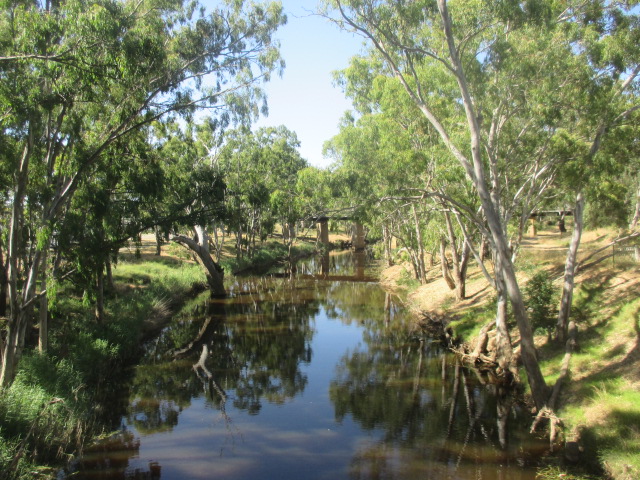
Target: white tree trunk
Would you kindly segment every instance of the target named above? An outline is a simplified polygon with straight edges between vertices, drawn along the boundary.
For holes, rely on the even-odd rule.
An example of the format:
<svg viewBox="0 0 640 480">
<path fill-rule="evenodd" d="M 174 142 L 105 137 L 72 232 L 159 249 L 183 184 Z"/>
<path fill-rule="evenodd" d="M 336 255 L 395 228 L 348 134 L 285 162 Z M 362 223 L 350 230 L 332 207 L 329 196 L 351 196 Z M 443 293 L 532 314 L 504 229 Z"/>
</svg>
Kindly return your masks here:
<svg viewBox="0 0 640 480">
<path fill-rule="evenodd" d="M 416 239 L 418 246 L 418 269 L 419 280 L 421 284 L 426 283 L 426 271 L 424 259 L 425 255 L 423 238 L 418 216 L 417 211 L 414 203 L 412 206 L 412 211 L 414 219 L 414 223 L 416 234 Z"/>
<path fill-rule="evenodd" d="M 532 331 L 511 258 L 511 254 L 506 236 L 501 223 L 499 214 L 492 200 L 491 193 L 486 182 L 481 152 L 480 130 L 476 114 L 457 49 L 455 45 L 451 21 L 445 0 L 438 0 L 438 6 L 443 22 L 443 26 L 449 49 L 450 58 L 454 67 L 467 118 L 471 142 L 472 166 L 461 152 L 449 141 L 450 147 L 465 168 L 470 177 L 479 196 L 481 203 L 494 245 L 494 254 L 498 257 L 509 298 L 511 302 L 521 338 L 521 355 L 526 371 L 533 398 L 537 407 L 541 408 L 546 404 L 548 390 L 538 362 Z"/>
<path fill-rule="evenodd" d="M 196 229 L 198 241 L 192 239 L 183 235 L 175 235 L 172 240 L 185 246 L 191 250 L 196 256 L 205 269 L 205 273 L 209 287 L 213 296 L 226 296 L 226 291 L 224 287 L 224 273 L 222 269 L 212 258 L 208 247 L 208 236 L 203 227 L 199 226 Z"/>
<path fill-rule="evenodd" d="M 574 226 L 571 243 L 567 254 L 562 294 L 556 328 L 556 337 L 558 341 L 564 342 L 566 337 L 568 321 L 570 315 L 574 286 L 575 273 L 577 262 L 577 255 L 581 239 L 583 224 L 583 213 L 585 200 L 582 193 L 578 193 L 574 213 Z"/>
<path fill-rule="evenodd" d="M 636 229 L 640 220 L 640 187 L 639 185 L 638 190 L 636 196 L 636 203 L 635 212 L 633 217 L 628 228 L 632 231 Z"/>
</svg>

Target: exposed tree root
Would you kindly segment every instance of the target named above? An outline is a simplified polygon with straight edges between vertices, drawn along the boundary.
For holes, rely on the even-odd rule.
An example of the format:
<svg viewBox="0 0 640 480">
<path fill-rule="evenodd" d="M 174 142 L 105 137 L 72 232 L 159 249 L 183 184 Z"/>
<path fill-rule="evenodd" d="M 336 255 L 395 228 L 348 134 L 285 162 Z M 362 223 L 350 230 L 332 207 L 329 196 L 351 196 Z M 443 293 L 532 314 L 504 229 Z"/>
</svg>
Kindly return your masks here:
<svg viewBox="0 0 640 480">
<path fill-rule="evenodd" d="M 477 339 L 475 347 L 473 351 L 470 355 L 470 360 L 474 363 L 480 358 L 487 347 L 489 336 L 488 334 L 494 323 L 492 320 L 482 327 Z"/>
<path fill-rule="evenodd" d="M 555 411 L 562 386 L 568 381 L 570 373 L 570 362 L 572 354 L 577 345 L 577 327 L 574 321 L 570 321 L 568 328 L 568 339 L 565 345 L 565 353 L 561 367 L 560 375 L 553 388 L 549 399 L 546 406 L 539 411 L 531 427 L 531 433 L 534 433 L 544 419 L 549 419 L 549 438 L 551 451 L 553 451 L 558 439 L 559 431 L 562 427 L 562 420 L 556 416 Z M 577 442 L 575 440 L 571 442 L 565 442 L 565 450 L 571 450 Z"/>
</svg>

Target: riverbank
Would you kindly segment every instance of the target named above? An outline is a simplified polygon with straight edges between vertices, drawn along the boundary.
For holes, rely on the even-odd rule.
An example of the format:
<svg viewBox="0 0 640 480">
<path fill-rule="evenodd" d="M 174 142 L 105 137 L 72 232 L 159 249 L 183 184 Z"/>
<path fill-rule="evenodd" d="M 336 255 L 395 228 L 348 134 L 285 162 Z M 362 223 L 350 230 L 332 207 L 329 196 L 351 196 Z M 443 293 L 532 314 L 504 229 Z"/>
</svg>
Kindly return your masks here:
<svg viewBox="0 0 640 480">
<path fill-rule="evenodd" d="M 54 478 L 59 467 L 71 454 L 81 451 L 85 442 L 107 430 L 117 427 L 118 413 L 111 403 L 128 374 L 128 367 L 139 358 L 141 341 L 151 324 L 169 316 L 189 294 L 202 287 L 205 280 L 201 267 L 167 257 L 158 258 L 150 261 L 125 255 L 113 270 L 113 285 L 107 289 L 105 301 L 105 322 L 96 322 L 92 308 L 85 303 L 83 293 L 71 284 L 60 285 L 55 301 L 50 303 L 50 323 L 49 348 L 45 354 L 33 349 L 24 352 L 15 381 L 0 396 L 0 479 L 17 479 Z"/>
<path fill-rule="evenodd" d="M 181 247 L 169 244 L 163 246 L 161 256 L 156 256 L 152 246 L 122 251 L 117 265 L 113 266 L 113 284 L 105 289 L 105 322 L 97 324 L 90 302 L 86 301 L 83 291 L 69 283 L 60 286 L 55 300 L 50 303 L 50 345 L 46 355 L 30 349 L 24 353 L 15 382 L 0 395 L 0 479 L 18 479 L 55 478 L 58 468 L 73 454 L 81 452 L 85 442 L 118 426 L 120 412 L 109 404 L 128 375 L 128 367 L 138 360 L 142 341 L 157 334 L 184 302 L 206 288 L 204 272 Z M 261 268 L 280 262 L 288 255 L 288 248 L 276 242 L 271 242 L 252 259 L 238 262 L 231 251 L 222 262 L 227 272 L 254 266 Z M 313 244 L 294 249 L 296 257 L 313 251 Z M 38 332 L 34 330 L 29 345 L 37 345 Z"/>
<path fill-rule="evenodd" d="M 585 472 L 597 472 L 598 478 L 612 478 L 616 480 L 635 480 L 640 477 L 640 269 L 633 258 L 612 257 L 580 272 L 577 277 L 571 318 L 578 324 L 578 350 L 572 355 L 570 381 L 563 387 L 557 412 L 562 423 L 564 439 L 575 452 L 567 452 L 568 458 L 553 459 L 543 478 L 589 478 Z M 482 326 L 493 319 L 493 292 L 479 271 L 471 268 L 467 285 L 467 299 L 458 302 L 441 277 L 439 266 L 432 268 L 427 284 L 419 286 L 411 277 L 407 266 L 401 265 L 384 270 L 380 280 L 385 287 L 401 292 L 409 307 L 421 318 L 445 319 L 455 335 L 472 348 L 472 343 Z M 553 306 L 558 304 L 565 258 L 569 237 L 552 231 L 542 231 L 535 237 L 526 237 L 518 263 L 521 286 L 540 271 L 546 272 L 554 288 Z M 545 332 L 539 330 L 536 340 L 542 368 L 548 385 L 553 386 L 558 377 L 565 347 L 553 343 Z M 584 259 L 616 237 L 613 232 L 601 230 L 584 233 L 579 260 Z M 608 248 L 601 255 L 612 253 Z"/>
</svg>

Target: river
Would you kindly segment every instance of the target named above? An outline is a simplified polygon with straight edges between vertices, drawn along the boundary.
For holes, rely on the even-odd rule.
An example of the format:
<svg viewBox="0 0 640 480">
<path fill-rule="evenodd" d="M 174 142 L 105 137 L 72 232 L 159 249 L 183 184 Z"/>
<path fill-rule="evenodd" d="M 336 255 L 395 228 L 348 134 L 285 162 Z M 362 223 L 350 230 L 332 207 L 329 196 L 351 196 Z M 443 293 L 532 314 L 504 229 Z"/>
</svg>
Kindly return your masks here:
<svg viewBox="0 0 640 480">
<path fill-rule="evenodd" d="M 382 290 L 364 257 L 348 251 L 299 265 L 294 279 L 285 276 L 236 278 L 228 299 L 209 301 L 206 295 L 191 301 L 158 338 L 145 345 L 145 357 L 136 368 L 121 407 L 123 412 L 119 432 L 87 450 L 68 475 L 69 479 L 279 479 L 387 479 L 534 480 L 536 462 L 545 451 L 545 443 L 531 438 L 526 432 L 531 420 L 527 411 L 476 372 L 461 366 L 454 356 L 444 351 L 440 344 L 415 328 L 411 318 L 394 297 Z"/>
</svg>

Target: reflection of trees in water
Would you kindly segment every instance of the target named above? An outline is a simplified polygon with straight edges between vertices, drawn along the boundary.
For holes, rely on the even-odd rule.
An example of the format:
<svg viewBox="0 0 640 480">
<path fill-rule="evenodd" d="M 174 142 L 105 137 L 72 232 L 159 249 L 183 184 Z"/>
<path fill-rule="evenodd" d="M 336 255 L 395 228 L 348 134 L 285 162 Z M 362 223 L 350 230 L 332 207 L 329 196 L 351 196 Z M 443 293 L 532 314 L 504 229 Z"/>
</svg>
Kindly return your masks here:
<svg viewBox="0 0 640 480">
<path fill-rule="evenodd" d="M 281 279 L 246 278 L 237 280 L 230 290 L 232 298 L 209 303 L 204 295 L 190 304 L 153 343 L 148 345 L 146 359 L 137 369 L 132 390 L 133 399 L 128 414 L 129 421 L 145 433 L 170 429 L 176 425 L 181 411 L 190 405 L 192 398 L 203 395 L 203 383 L 193 371 L 192 366 L 199 361 L 203 345 L 207 345 L 208 353 L 203 364 L 222 388 L 229 393 L 235 407 L 254 414 L 260 411 L 262 400 L 281 404 L 305 389 L 307 378 L 300 370 L 300 363 L 310 363 L 312 354 L 310 343 L 314 332 L 309 321 L 319 313 L 319 297 L 336 297 L 327 308 L 336 311 L 343 320 L 370 323 L 369 319 L 379 314 L 379 296 L 385 294 L 375 285 L 339 283 L 329 283 L 326 287 L 312 282 L 292 282 Z M 331 256 L 331 269 L 340 272 L 354 268 L 351 256 Z M 208 401 L 216 408 L 220 408 L 219 396 L 207 394 Z"/>
<path fill-rule="evenodd" d="M 228 397 L 236 408 L 256 414 L 260 411 L 262 402 L 282 403 L 292 398 L 305 388 L 308 379 L 300 370 L 300 364 L 310 362 L 312 354 L 310 347 L 313 331 L 309 321 L 320 311 L 317 302 L 302 301 L 295 288 L 275 288 L 262 279 L 248 281 L 237 289 L 235 298 L 205 304 L 207 309 L 196 307 L 191 310 L 191 314 L 201 315 L 189 318 L 177 318 L 147 350 L 149 354 L 145 362 L 138 367 L 133 384 L 128 421 L 144 434 L 171 429 L 177 425 L 180 412 L 191 404 L 191 398 L 205 396 L 209 405 L 223 412 Z M 211 381 L 220 389 L 211 388 Z M 195 374 L 193 366 L 199 366 Z"/>
<path fill-rule="evenodd" d="M 201 390 L 201 384 L 194 375 L 189 363 L 182 361 L 173 363 L 169 362 L 163 363 L 157 362 L 138 365 L 131 387 L 131 392 L 129 406 L 127 413 L 127 423 L 134 426 L 141 434 L 148 434 L 170 430 L 177 425 L 180 412 L 191 404 L 191 399 L 199 394 Z"/>
<path fill-rule="evenodd" d="M 311 343 L 313 332 L 310 321 L 319 311 L 316 303 L 298 302 L 292 291 L 282 293 L 288 298 L 278 301 L 263 298 L 259 301 L 229 304 L 226 309 L 227 319 L 225 326 L 229 342 L 210 345 L 211 355 L 216 361 L 210 362 L 212 371 L 226 386 L 227 390 L 234 389 L 233 405 L 254 415 L 260 411 L 262 399 L 280 404 L 300 393 L 306 387 L 307 379 L 300 370 L 300 363 L 310 363 L 312 354 Z M 221 349 L 231 353 L 233 361 L 226 365 L 221 365 L 217 360 Z"/>
<path fill-rule="evenodd" d="M 328 318 L 341 320 L 344 324 L 358 324 L 364 326 L 367 330 L 371 327 L 379 329 L 385 326 L 400 330 L 409 328 L 409 316 L 405 314 L 401 306 L 394 296 L 382 290 L 378 284 L 372 283 L 332 283 L 327 288 L 326 300 L 322 300 Z M 381 319 L 381 306 L 384 306 L 384 315 Z"/>
<path fill-rule="evenodd" d="M 506 469 L 525 464 L 528 458 L 517 446 L 519 442 L 517 431 L 511 432 L 506 429 L 507 416 L 517 413 L 513 402 L 494 385 L 484 384 L 485 380 L 457 364 L 446 364 L 447 360 L 430 344 L 405 331 L 404 335 L 397 330 L 384 327 L 382 320 L 382 327 L 370 328 L 369 336 L 364 338 L 369 348 L 355 350 L 342 358 L 330 387 L 330 397 L 334 405 L 336 420 L 341 421 L 348 415 L 366 430 L 380 430 L 384 434 L 379 442 L 361 450 L 352 461 L 351 472 L 353 478 L 412 478 L 412 468 L 424 468 L 426 464 L 431 465 L 433 475 L 421 473 L 421 478 L 443 478 L 457 471 L 479 468 L 487 461 L 504 464 Z"/>
</svg>

